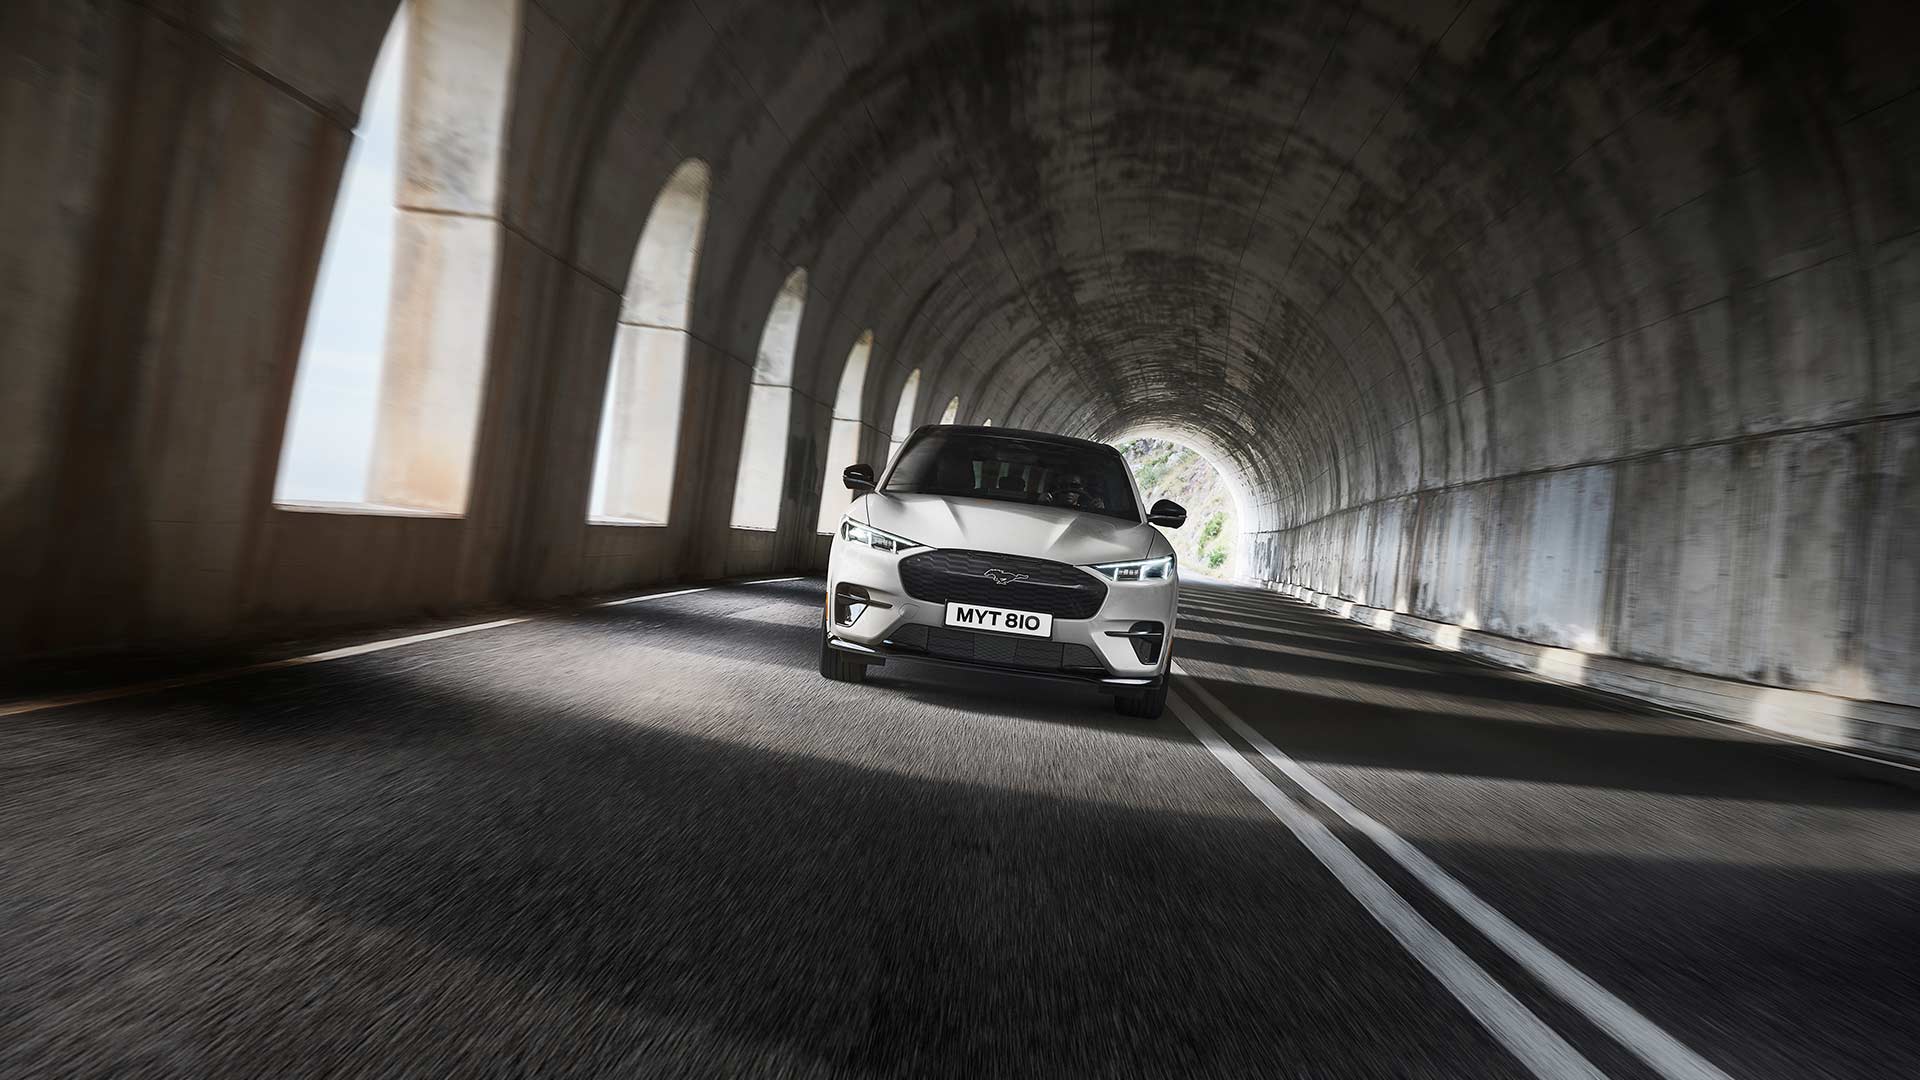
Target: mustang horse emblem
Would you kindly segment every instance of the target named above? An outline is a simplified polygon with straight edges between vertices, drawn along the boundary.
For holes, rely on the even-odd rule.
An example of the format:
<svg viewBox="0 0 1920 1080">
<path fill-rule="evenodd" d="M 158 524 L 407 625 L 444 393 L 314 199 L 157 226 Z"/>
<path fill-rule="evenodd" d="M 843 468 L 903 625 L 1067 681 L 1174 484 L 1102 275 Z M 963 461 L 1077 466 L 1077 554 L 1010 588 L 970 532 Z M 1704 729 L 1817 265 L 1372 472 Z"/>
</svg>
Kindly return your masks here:
<svg viewBox="0 0 1920 1080">
<path fill-rule="evenodd" d="M 1016 581 L 1028 579 L 1029 575 L 1022 573 L 1016 573 L 996 568 L 985 570 L 983 575 L 997 585 L 1004 586 Z"/>
</svg>

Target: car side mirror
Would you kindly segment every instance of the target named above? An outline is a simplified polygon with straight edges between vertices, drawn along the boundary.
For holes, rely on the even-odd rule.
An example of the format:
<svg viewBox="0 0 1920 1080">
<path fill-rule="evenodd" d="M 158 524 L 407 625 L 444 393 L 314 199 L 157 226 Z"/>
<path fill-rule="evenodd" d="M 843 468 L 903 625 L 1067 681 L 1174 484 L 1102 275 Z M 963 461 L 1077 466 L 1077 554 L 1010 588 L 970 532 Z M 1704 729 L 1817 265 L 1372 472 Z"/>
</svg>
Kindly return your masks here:
<svg viewBox="0 0 1920 1080">
<path fill-rule="evenodd" d="M 855 464 L 843 469 L 843 483 L 847 489 L 857 492 L 867 492 L 875 489 L 875 473 L 873 467 L 867 464 Z"/>
<path fill-rule="evenodd" d="M 1170 500 L 1162 499 L 1152 505 L 1148 515 L 1148 523 L 1169 528 L 1180 528 L 1185 524 L 1187 513 L 1184 507 Z"/>
</svg>

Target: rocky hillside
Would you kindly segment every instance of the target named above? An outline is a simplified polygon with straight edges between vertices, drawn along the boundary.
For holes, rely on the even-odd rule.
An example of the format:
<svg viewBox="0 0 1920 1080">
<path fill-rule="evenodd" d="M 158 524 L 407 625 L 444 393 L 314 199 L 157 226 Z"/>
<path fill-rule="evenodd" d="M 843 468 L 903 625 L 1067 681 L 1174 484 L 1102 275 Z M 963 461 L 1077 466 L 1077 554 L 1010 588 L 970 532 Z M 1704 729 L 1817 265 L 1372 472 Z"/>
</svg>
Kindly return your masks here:
<svg viewBox="0 0 1920 1080">
<path fill-rule="evenodd" d="M 1154 439 L 1139 439 L 1117 445 L 1127 460 L 1149 505 L 1154 501 L 1166 497 L 1186 507 L 1189 516 L 1185 528 L 1163 531 L 1175 547 L 1181 567 L 1211 576 L 1229 578 L 1236 573 L 1233 550 L 1236 527 L 1233 518 L 1235 508 L 1230 491 L 1209 463 L 1196 452 L 1173 443 Z"/>
</svg>

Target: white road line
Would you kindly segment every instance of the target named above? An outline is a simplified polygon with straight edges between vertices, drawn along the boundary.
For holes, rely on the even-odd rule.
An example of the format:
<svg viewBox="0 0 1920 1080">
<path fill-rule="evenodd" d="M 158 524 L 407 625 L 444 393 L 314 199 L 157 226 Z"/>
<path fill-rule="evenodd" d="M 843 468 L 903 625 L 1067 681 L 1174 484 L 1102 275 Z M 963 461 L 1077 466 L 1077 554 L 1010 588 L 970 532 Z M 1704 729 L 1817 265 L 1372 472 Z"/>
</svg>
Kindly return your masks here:
<svg viewBox="0 0 1920 1080">
<path fill-rule="evenodd" d="M 398 638 L 366 643 L 305 655 L 151 681 L 0 705 L 0 718 L 208 683 L 250 674 L 336 660 L 418 643 L 528 622 L 532 616 L 525 616 L 455 627 Z"/>
<path fill-rule="evenodd" d="M 1221 737 L 1178 695 L 1168 700 L 1177 716 L 1222 765 L 1271 811 L 1369 913 L 1535 1076 L 1547 1080 L 1605 1080 L 1605 1075 L 1424 918 L 1316 818 L 1281 791 Z"/>
<path fill-rule="evenodd" d="M 373 653 L 409 645 L 529 622 L 534 616 L 521 616 L 348 646 L 311 654 L 121 686 L 0 704 L 1 718 L 203 684 L 266 671 L 283 669 Z M 599 603 L 595 607 L 619 606 L 709 591 L 722 586 L 704 586 L 661 593 L 651 593 Z M 734 585 L 757 585 L 803 580 L 798 576 L 740 581 Z"/>
<path fill-rule="evenodd" d="M 1453 910 L 1514 959 L 1546 987 L 1574 1007 L 1667 1080 L 1730 1080 L 1729 1076 L 1684 1045 L 1498 912 L 1397 834 L 1359 810 L 1228 709 L 1176 662 L 1171 666 L 1183 679 L 1182 688 L 1208 707 L 1283 774 L 1371 841 Z"/>
<path fill-rule="evenodd" d="M 704 592 L 712 587 L 698 587 L 663 593 L 644 594 L 636 596 L 600 602 L 594 606 L 598 607 L 609 607 L 629 605 L 641 602 Z"/>
<path fill-rule="evenodd" d="M 294 658 L 291 663 L 316 663 L 366 654 L 414 644 L 528 622 L 532 617 L 523 616 L 476 624 L 472 624 L 430 632 L 350 646 Z"/>
</svg>

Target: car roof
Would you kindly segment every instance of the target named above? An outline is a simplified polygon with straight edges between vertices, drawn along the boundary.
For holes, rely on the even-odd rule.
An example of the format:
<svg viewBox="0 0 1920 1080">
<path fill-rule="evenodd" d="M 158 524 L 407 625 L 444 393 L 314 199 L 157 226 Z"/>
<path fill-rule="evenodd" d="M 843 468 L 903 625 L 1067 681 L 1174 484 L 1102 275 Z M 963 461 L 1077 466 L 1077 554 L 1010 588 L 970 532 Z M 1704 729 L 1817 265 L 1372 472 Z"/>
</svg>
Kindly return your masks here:
<svg viewBox="0 0 1920 1080">
<path fill-rule="evenodd" d="M 943 431 L 990 437 L 998 437 L 1045 442 L 1082 449 L 1096 449 L 1119 456 L 1119 452 L 1109 444 L 1041 431 L 1005 427 L 944 424 L 928 424 L 914 431 L 915 436 L 932 431 Z"/>
</svg>

